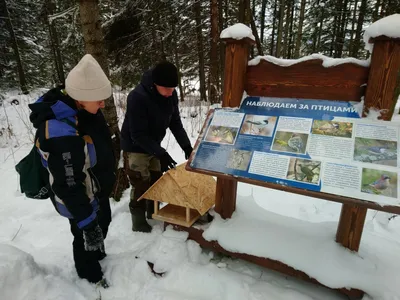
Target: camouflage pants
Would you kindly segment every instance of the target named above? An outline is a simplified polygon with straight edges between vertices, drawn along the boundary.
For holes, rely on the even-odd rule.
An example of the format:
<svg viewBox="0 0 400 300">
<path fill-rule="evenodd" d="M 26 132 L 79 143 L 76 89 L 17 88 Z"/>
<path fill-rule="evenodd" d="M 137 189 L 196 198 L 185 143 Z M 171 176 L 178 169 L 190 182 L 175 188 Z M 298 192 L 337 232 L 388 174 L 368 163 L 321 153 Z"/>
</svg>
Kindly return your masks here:
<svg viewBox="0 0 400 300">
<path fill-rule="evenodd" d="M 142 153 L 135 153 L 127 152 L 128 164 L 127 168 L 127 172 L 130 182 L 132 186 L 131 194 L 129 206 L 131 212 L 136 209 L 147 209 L 147 211 L 154 209 L 154 204 L 150 201 L 144 201 L 146 200 L 137 201 L 150 187 L 152 185 L 162 176 L 161 167 L 159 159 L 154 156 L 148 154 Z"/>
</svg>

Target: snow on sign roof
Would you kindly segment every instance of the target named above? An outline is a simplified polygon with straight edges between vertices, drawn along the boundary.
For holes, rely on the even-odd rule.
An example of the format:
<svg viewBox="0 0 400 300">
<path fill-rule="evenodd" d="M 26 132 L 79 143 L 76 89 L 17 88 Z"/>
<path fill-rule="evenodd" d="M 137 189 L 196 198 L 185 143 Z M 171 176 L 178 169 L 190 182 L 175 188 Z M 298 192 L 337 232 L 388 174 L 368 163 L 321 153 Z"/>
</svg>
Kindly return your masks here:
<svg viewBox="0 0 400 300">
<path fill-rule="evenodd" d="M 352 57 L 346 58 L 333 58 L 320 54 L 313 54 L 297 59 L 285 59 L 277 58 L 273 56 L 258 56 L 248 62 L 248 66 L 254 66 L 259 64 L 261 60 L 265 60 L 269 62 L 279 66 L 286 67 L 309 60 L 313 60 L 317 59 L 322 60 L 322 65 L 327 68 L 347 63 L 353 63 L 367 68 L 370 64 L 370 59 L 366 60 L 360 60 Z"/>
<path fill-rule="evenodd" d="M 247 26 L 241 23 L 238 23 L 225 29 L 221 32 L 220 37 L 221 38 L 230 38 L 234 39 L 239 40 L 246 38 L 251 38 L 249 39 L 255 40 L 255 38 L 253 34 L 252 35 L 252 30 Z"/>
<path fill-rule="evenodd" d="M 380 36 L 386 36 L 392 38 L 400 38 L 400 14 L 395 14 L 388 16 L 379 20 L 372 24 L 365 30 L 364 34 L 363 39 L 365 43 L 365 49 L 371 52 L 373 48 L 373 44 L 369 43 L 369 38 L 374 38 Z"/>
</svg>

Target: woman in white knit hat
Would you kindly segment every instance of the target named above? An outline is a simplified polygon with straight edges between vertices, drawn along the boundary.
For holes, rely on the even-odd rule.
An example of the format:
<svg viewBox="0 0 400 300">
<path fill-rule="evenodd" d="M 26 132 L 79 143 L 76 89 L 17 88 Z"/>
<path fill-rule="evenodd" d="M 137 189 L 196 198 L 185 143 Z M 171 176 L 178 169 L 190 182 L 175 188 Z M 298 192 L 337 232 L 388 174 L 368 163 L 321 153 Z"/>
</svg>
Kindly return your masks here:
<svg viewBox="0 0 400 300">
<path fill-rule="evenodd" d="M 104 241 L 111 221 L 111 213 L 109 199 L 115 180 L 115 169 L 116 165 L 109 128 L 100 109 L 105 107 L 105 100 L 111 97 L 111 83 L 96 60 L 87 53 L 70 72 L 66 78 L 65 89 L 59 88 L 51 89 L 36 102 L 30 105 L 32 122 L 37 129 L 36 144 L 42 157 L 42 164 L 48 171 L 47 181 L 51 188 L 49 192 L 53 204 L 59 214 L 69 219 L 71 231 L 74 237 L 73 244 L 73 256 L 78 277 L 84 278 L 91 282 L 107 287 L 99 261 L 105 257 Z"/>
</svg>

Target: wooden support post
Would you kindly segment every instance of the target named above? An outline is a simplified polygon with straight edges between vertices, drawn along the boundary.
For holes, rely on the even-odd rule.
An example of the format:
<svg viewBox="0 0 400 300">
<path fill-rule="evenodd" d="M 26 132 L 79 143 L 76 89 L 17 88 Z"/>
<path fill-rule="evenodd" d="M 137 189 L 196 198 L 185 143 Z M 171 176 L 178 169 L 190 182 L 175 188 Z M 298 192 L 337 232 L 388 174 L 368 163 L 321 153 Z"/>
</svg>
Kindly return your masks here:
<svg viewBox="0 0 400 300">
<path fill-rule="evenodd" d="M 392 116 L 396 102 L 400 92 L 400 39 L 393 39 L 383 36 L 369 40 L 374 44 L 365 99 L 365 111 L 367 114 L 370 108 L 382 110 L 381 115 L 381 120 L 390 120 Z M 367 212 L 367 209 L 356 205 L 344 204 L 343 203 L 336 236 L 336 241 L 352 251 L 358 251 L 360 245 L 362 233 Z"/>
<path fill-rule="evenodd" d="M 360 244 L 365 220 L 367 212 L 367 208 L 360 207 L 356 205 L 344 204 L 343 203 L 340 218 L 337 230 L 336 238 L 336 242 L 340 243 L 345 247 L 353 251 L 358 251 Z"/>
<path fill-rule="evenodd" d="M 366 113 L 370 107 L 386 111 L 381 113 L 382 120 L 391 120 L 398 97 L 400 93 L 400 39 L 389 38 L 385 36 L 381 36 L 370 40 L 370 43 L 374 44 L 367 87 L 365 101 Z"/>
<path fill-rule="evenodd" d="M 158 207 L 159 209 L 158 205 L 158 201 L 154 201 L 154 214 L 157 215 L 158 213 Z"/>
<path fill-rule="evenodd" d="M 255 43 L 254 41 L 248 38 L 238 40 L 227 38 L 229 39 L 222 39 L 226 44 L 223 97 L 222 107 L 239 107 L 242 99 L 245 85 L 249 50 L 249 46 Z M 223 219 L 230 218 L 236 207 L 236 203 L 237 181 L 235 180 L 217 178 L 217 186 L 215 204 L 215 211 L 220 214 Z"/>
<path fill-rule="evenodd" d="M 190 223 L 190 217 L 191 219 L 190 214 L 190 208 L 188 207 L 186 207 L 186 222 L 189 223 Z"/>
</svg>

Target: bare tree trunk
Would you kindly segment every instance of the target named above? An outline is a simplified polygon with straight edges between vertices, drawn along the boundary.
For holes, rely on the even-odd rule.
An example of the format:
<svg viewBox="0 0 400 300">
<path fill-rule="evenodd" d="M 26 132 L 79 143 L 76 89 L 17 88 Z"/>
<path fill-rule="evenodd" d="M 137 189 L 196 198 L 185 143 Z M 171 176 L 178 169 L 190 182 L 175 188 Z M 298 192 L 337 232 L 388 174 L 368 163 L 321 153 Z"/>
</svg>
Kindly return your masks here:
<svg viewBox="0 0 400 300">
<path fill-rule="evenodd" d="M 211 0 L 210 7 L 211 30 L 210 31 L 211 44 L 210 53 L 210 61 L 209 76 L 210 80 L 209 95 L 209 99 L 211 104 L 219 103 L 218 90 L 218 41 L 219 37 L 218 32 L 218 5 L 217 0 Z"/>
<path fill-rule="evenodd" d="M 262 2 L 262 6 L 260 16 L 261 27 L 260 34 L 260 39 L 262 44 L 264 43 L 264 39 L 265 23 L 265 18 L 266 10 L 267 0 L 263 0 Z"/>
<path fill-rule="evenodd" d="M 324 20 L 325 8 L 323 7 L 321 8 L 321 12 L 320 25 L 318 30 L 317 47 L 317 51 L 321 51 L 321 43 L 322 29 Z"/>
<path fill-rule="evenodd" d="M 107 76 L 109 76 L 109 68 L 103 39 L 103 35 L 100 18 L 100 14 L 98 0 L 79 0 L 80 17 L 83 36 L 85 44 L 85 51 L 93 56 L 98 62 Z M 113 136 L 113 142 L 114 152 L 116 159 L 116 167 L 118 167 L 121 152 L 120 143 L 120 131 L 118 125 L 118 118 L 113 95 L 106 101 L 105 101 L 104 116 L 108 124 Z M 122 192 L 127 186 L 127 178 L 123 169 L 120 169 L 117 175 L 117 181 L 112 195 L 118 202 L 122 194 Z"/>
<path fill-rule="evenodd" d="M 318 17 L 316 17 L 313 25 L 314 31 L 312 35 L 313 39 L 312 52 L 315 53 L 317 48 L 317 44 L 318 34 L 321 34 L 318 31 L 317 27 L 318 25 Z M 320 0 L 317 0 L 316 5 L 316 10 L 323 10 L 319 4 Z"/>
<path fill-rule="evenodd" d="M 261 42 L 258 33 L 256 25 L 254 20 L 254 16 L 251 12 L 251 24 L 252 32 L 255 38 L 256 42 L 257 49 L 258 53 L 258 55 L 262 56 L 263 54 L 263 52 Z"/>
<path fill-rule="evenodd" d="M 247 0 L 239 0 L 238 20 L 241 23 L 246 24 L 246 12 Z"/>
<path fill-rule="evenodd" d="M 337 0 L 336 3 L 335 7 L 333 24 L 332 39 L 330 47 L 330 56 L 332 56 L 336 57 L 336 48 L 337 34 L 339 30 L 340 32 L 339 26 L 340 28 L 340 20 L 341 16 L 340 9 L 342 4 L 342 0 Z M 334 53 L 335 51 L 335 55 Z"/>
<path fill-rule="evenodd" d="M 7 5 L 6 0 L 1 0 L 0 3 L 0 10 L 1 14 L 0 17 L 5 20 L 5 24 L 10 36 L 11 42 L 11 46 L 14 52 L 15 59 L 17 64 L 17 70 L 19 78 L 20 86 L 21 90 L 23 94 L 27 94 L 29 93 L 26 80 L 19 49 L 17 40 L 12 23 L 9 11 Z"/>
<path fill-rule="evenodd" d="M 293 0 L 287 0 L 286 15 L 285 25 L 284 34 L 284 40 L 282 52 L 283 57 L 285 58 L 287 57 L 287 53 L 289 37 L 289 33 L 290 17 L 291 8 Z"/>
<path fill-rule="evenodd" d="M 289 34 L 288 48 L 288 52 L 287 57 L 290 59 L 292 57 L 293 49 L 294 48 L 293 45 L 294 41 L 293 40 L 294 33 L 293 35 L 293 23 L 295 18 L 294 7 L 295 9 L 294 0 L 292 3 L 290 19 Z"/>
<path fill-rule="evenodd" d="M 178 86 L 180 94 L 180 101 L 184 103 L 184 92 L 182 84 L 181 73 L 178 44 L 178 38 L 176 32 L 176 24 L 178 23 L 177 12 L 174 11 L 171 4 L 171 6 L 169 6 L 170 15 L 173 16 L 172 21 L 172 40 L 174 47 L 174 56 L 175 64 L 178 70 L 179 77 L 178 82 Z"/>
<path fill-rule="evenodd" d="M 280 15 L 279 20 L 278 33 L 276 51 L 276 56 L 279 57 L 280 57 L 281 53 L 281 49 L 283 30 L 283 23 L 285 8 L 285 0 L 280 0 L 280 10 L 279 8 Z"/>
<path fill-rule="evenodd" d="M 355 25 L 357 21 L 357 12 L 358 0 L 355 0 L 353 12 L 352 25 L 350 37 L 349 48 L 349 57 L 351 54 L 351 52 L 353 48 L 354 36 Z M 380 0 L 378 0 L 379 3 Z"/>
<path fill-rule="evenodd" d="M 381 5 L 381 0 L 376 0 L 376 2 L 373 13 L 373 20 L 371 21 L 376 22 L 378 19 L 379 13 L 379 9 Z"/>
<path fill-rule="evenodd" d="M 49 31 L 50 38 L 50 42 L 53 54 L 55 66 L 59 83 L 59 84 L 63 84 L 65 81 L 64 71 L 62 58 L 60 50 L 60 45 L 58 35 L 56 28 L 54 24 L 54 20 L 52 21 L 49 20 L 48 16 L 54 14 L 56 6 L 55 5 L 51 0 L 46 0 L 45 6 L 47 15 L 46 16 L 46 23 L 48 27 Z"/>
<path fill-rule="evenodd" d="M 388 0 L 382 0 L 382 2 L 380 14 L 380 18 L 384 18 L 382 17 L 386 16 L 385 11 L 386 13 L 387 5 Z"/>
<path fill-rule="evenodd" d="M 224 23 L 224 28 L 227 28 L 228 24 L 229 10 L 229 0 L 224 0 L 224 10 L 225 14 L 224 22 L 223 25 Z M 219 1 L 223 1 L 223 0 L 221 0 Z"/>
<path fill-rule="evenodd" d="M 154 20 L 153 28 L 156 30 L 155 34 L 158 46 L 157 49 L 158 49 L 157 53 L 159 53 L 159 57 L 157 54 L 157 62 L 160 58 L 161 61 L 165 61 L 167 59 L 163 40 L 163 29 L 161 25 L 160 18 L 160 11 L 164 11 L 163 8 L 163 2 L 154 1 L 154 4 L 159 4 L 153 8 Z"/>
<path fill-rule="evenodd" d="M 201 5 L 200 1 L 196 1 L 194 4 L 194 8 L 196 23 L 197 46 L 199 61 L 199 68 L 200 90 L 200 100 L 203 101 L 207 101 L 206 92 L 205 71 L 204 72 L 205 66 L 204 52 L 203 43 L 202 30 L 201 9 Z"/>
<path fill-rule="evenodd" d="M 300 14 L 298 31 L 296 41 L 295 51 L 294 58 L 299 58 L 300 54 L 300 49 L 302 41 L 303 29 L 304 20 L 305 16 L 305 8 L 307 0 L 302 0 L 301 3 Z"/>
<path fill-rule="evenodd" d="M 340 11 L 341 16 L 340 19 L 339 30 L 337 35 L 335 47 L 336 48 L 335 53 L 335 58 L 340 58 L 342 55 L 345 39 L 345 33 L 347 22 L 347 15 L 348 9 L 347 11 L 348 0 L 344 0 L 344 1 L 343 5 L 341 2 Z"/>
<path fill-rule="evenodd" d="M 367 8 L 367 0 L 361 0 L 361 4 L 359 14 L 357 26 L 355 39 L 353 45 L 352 54 L 350 55 L 357 58 L 358 57 L 358 53 L 360 49 L 361 43 L 361 38 L 362 28 L 364 20 L 365 13 Z"/>
<path fill-rule="evenodd" d="M 275 39 L 276 23 L 277 9 L 278 3 L 277 5 L 278 1 L 279 0 L 275 0 L 274 3 L 273 21 L 272 24 L 273 22 L 272 27 L 273 25 L 271 36 L 270 54 L 270 55 L 274 55 L 274 43 Z"/>
</svg>

